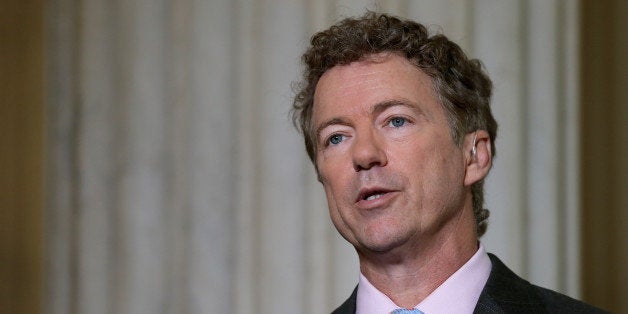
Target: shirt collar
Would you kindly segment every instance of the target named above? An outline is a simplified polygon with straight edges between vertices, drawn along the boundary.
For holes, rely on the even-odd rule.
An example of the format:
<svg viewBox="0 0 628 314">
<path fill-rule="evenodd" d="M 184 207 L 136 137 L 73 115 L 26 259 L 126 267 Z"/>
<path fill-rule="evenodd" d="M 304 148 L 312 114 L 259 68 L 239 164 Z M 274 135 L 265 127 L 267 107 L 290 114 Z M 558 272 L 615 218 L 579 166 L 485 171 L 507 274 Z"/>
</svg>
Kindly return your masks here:
<svg viewBox="0 0 628 314">
<path fill-rule="evenodd" d="M 448 312 L 449 313 L 472 313 L 478 300 L 482 290 L 490 274 L 491 268 L 491 262 L 481 242 L 475 254 L 460 268 L 455 272 L 451 276 L 414 308 L 416 308 L 427 314 Z M 363 274 L 361 274 L 358 285 L 356 311 L 357 314 L 372 314 L 390 313 L 395 309 L 399 308 L 390 298 L 373 286 Z"/>
</svg>

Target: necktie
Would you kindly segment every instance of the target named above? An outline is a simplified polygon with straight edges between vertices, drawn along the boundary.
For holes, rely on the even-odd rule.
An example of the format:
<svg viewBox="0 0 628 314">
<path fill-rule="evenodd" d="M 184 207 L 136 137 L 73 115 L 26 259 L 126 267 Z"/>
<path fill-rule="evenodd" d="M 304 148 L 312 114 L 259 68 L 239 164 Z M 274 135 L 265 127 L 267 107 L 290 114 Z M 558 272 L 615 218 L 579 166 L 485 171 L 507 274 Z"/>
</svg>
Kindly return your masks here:
<svg viewBox="0 0 628 314">
<path fill-rule="evenodd" d="M 391 314 L 424 314 L 423 312 L 417 309 L 397 309 L 393 311 L 392 310 Z"/>
</svg>

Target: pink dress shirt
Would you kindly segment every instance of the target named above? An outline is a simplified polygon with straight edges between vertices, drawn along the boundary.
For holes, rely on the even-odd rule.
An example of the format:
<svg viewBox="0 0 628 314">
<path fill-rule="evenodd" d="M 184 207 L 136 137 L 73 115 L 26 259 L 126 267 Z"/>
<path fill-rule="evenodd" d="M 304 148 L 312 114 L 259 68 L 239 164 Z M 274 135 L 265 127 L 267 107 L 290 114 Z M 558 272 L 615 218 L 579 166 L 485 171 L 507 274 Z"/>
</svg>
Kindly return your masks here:
<svg viewBox="0 0 628 314">
<path fill-rule="evenodd" d="M 489 257 L 481 243 L 480 243 L 478 251 L 460 268 L 419 304 L 414 307 L 426 314 L 449 313 L 472 313 L 480 296 L 481 292 L 489 277 L 492 265 Z M 369 282 L 367 278 L 360 274 L 357 295 L 356 314 L 381 314 L 390 313 L 394 310 L 400 308 L 387 296 L 378 290 Z"/>
</svg>

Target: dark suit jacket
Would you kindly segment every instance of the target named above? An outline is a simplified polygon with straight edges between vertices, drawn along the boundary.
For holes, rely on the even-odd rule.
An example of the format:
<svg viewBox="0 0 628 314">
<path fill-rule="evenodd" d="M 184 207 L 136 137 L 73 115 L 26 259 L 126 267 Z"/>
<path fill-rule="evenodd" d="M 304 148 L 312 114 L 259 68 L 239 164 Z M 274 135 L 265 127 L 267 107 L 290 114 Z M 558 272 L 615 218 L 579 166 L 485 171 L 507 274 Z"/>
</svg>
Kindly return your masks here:
<svg viewBox="0 0 628 314">
<path fill-rule="evenodd" d="M 488 280 L 480 296 L 477 304 L 473 313 L 606 313 L 606 312 L 579 301 L 553 291 L 533 285 L 519 277 L 506 266 L 496 256 L 489 254 L 492 264 L 491 272 Z M 348 299 L 332 313 L 335 314 L 354 314 L 356 310 L 357 287 Z"/>
</svg>

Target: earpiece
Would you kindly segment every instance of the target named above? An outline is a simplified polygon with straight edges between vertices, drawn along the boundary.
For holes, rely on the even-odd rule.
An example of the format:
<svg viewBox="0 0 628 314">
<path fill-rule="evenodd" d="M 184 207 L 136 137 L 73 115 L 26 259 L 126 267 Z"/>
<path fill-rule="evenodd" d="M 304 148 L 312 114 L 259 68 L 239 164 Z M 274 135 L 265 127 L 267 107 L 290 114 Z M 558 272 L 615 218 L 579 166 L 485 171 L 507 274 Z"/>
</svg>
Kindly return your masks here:
<svg viewBox="0 0 628 314">
<path fill-rule="evenodd" d="M 472 158 L 475 158 L 476 152 L 476 142 L 477 132 L 475 132 L 474 135 L 472 147 Z"/>
</svg>

